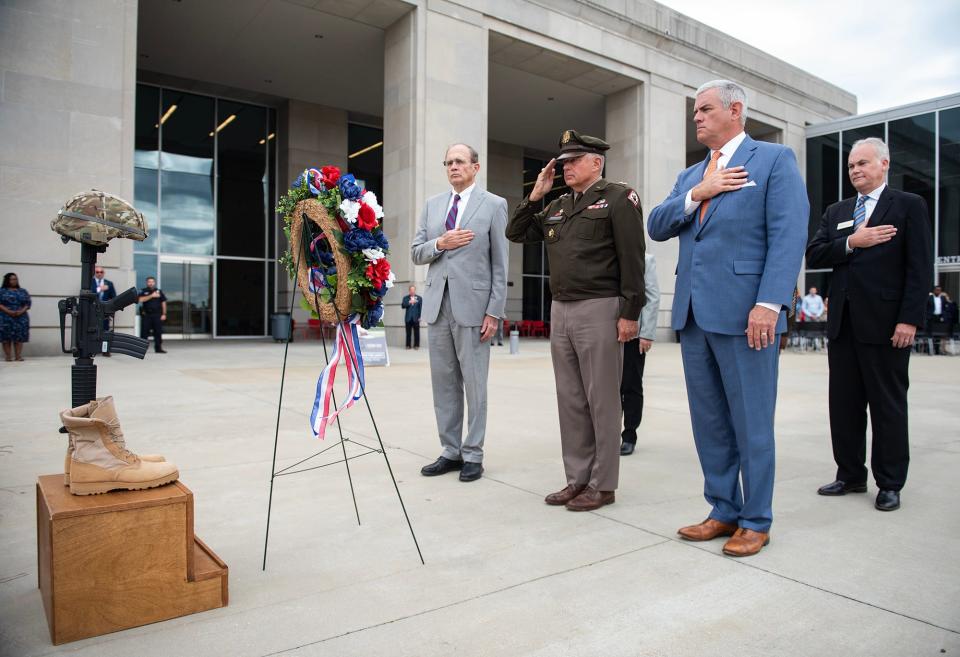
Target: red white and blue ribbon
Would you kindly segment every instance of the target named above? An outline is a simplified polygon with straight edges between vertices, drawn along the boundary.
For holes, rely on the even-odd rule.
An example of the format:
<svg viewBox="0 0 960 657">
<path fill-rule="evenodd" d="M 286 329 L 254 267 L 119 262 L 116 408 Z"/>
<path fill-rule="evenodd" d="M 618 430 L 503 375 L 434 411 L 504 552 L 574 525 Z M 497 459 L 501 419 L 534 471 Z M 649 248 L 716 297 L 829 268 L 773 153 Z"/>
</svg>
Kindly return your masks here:
<svg viewBox="0 0 960 657">
<path fill-rule="evenodd" d="M 315 399 L 312 410 L 310 420 L 313 433 L 321 439 L 325 437 L 326 427 L 333 423 L 341 412 L 349 408 L 362 397 L 365 385 L 364 378 L 364 368 L 358 331 L 359 315 L 355 314 L 337 325 L 337 334 L 329 361 L 318 379 Z M 345 360 L 347 375 L 348 393 L 339 407 L 331 411 L 332 396 L 337 370 L 341 360 Z"/>
</svg>

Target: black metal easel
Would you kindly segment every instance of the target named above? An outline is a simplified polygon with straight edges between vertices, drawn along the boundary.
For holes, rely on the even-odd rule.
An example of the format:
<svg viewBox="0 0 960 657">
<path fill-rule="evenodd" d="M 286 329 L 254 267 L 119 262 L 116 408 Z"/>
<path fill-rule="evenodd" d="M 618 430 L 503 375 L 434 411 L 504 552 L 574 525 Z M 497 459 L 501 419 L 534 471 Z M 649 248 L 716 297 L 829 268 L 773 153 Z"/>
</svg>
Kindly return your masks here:
<svg viewBox="0 0 960 657">
<path fill-rule="evenodd" d="M 344 462 L 358 524 L 361 524 L 349 461 L 373 453 L 382 454 L 420 560 L 424 564 L 423 556 L 404 503 L 375 419 L 363 382 L 361 379 L 361 393 L 377 438 L 379 448 L 369 446 L 343 435 L 339 414 L 336 419 L 339 438 L 338 443 L 342 448 L 343 458 L 328 463 L 297 469 L 295 468 L 336 447 L 337 443 L 328 446 L 305 458 L 278 471 L 276 466 L 279 428 L 289 344 L 292 338 L 292 313 L 297 294 L 296 273 L 293 282 L 288 320 L 287 338 L 285 344 L 277 412 L 265 533 L 262 571 L 266 569 L 267 554 L 274 484 L 276 477 L 296 474 L 322 468 Z M 302 231 L 301 248 L 297 254 L 294 271 L 298 272 L 304 244 L 308 244 L 311 238 L 308 226 L 309 219 L 305 213 L 302 217 Z M 367 450 L 349 457 L 345 448 L 348 441 Z M 321 340 L 326 363 L 329 364 L 329 353 L 327 349 L 326 338 L 321 327 Z M 338 331 L 345 319 L 334 302 L 334 307 L 338 317 Z M 320 300 L 314 291 L 314 309 L 319 313 Z M 359 365 L 354 355 L 348 355 L 352 360 L 352 364 L 355 368 Z M 335 393 L 332 400 L 335 409 L 337 406 Z"/>
</svg>

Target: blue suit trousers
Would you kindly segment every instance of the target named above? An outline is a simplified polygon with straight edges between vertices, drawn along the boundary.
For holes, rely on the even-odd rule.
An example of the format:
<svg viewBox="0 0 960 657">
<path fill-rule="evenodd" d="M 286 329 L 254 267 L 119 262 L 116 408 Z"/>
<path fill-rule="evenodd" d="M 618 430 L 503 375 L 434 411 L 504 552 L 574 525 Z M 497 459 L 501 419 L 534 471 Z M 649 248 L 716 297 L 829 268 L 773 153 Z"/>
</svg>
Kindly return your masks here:
<svg viewBox="0 0 960 657">
<path fill-rule="evenodd" d="M 687 323 L 680 333 L 681 351 L 695 443 L 705 479 L 704 497 L 712 507 L 709 517 L 756 531 L 767 532 L 772 522 L 772 501 L 775 467 L 774 417 L 777 388 L 778 354 L 776 343 L 759 351 L 749 348 L 745 335 L 728 335 L 704 331 L 697 324 L 692 308 Z"/>
</svg>

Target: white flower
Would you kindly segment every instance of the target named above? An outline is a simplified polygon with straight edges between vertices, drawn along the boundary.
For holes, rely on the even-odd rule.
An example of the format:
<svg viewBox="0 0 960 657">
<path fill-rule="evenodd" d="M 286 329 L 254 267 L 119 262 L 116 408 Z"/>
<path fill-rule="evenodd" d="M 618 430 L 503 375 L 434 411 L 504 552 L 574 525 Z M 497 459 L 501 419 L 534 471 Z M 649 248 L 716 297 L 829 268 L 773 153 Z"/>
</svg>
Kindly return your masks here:
<svg viewBox="0 0 960 657">
<path fill-rule="evenodd" d="M 383 219 L 383 209 L 379 204 L 376 195 L 370 191 L 366 191 L 361 200 L 369 206 L 375 211 L 375 215 L 377 219 Z"/>
<path fill-rule="evenodd" d="M 346 199 L 342 201 L 340 208 L 341 212 L 343 215 L 344 219 L 350 223 L 356 223 L 361 203 L 347 199 Z"/>
<path fill-rule="evenodd" d="M 368 248 L 362 250 L 362 253 L 369 262 L 374 262 L 385 257 L 384 251 L 380 248 Z"/>
<path fill-rule="evenodd" d="M 388 276 L 384 283 L 387 289 L 389 289 L 393 287 L 396 277 L 392 270 Z"/>
</svg>

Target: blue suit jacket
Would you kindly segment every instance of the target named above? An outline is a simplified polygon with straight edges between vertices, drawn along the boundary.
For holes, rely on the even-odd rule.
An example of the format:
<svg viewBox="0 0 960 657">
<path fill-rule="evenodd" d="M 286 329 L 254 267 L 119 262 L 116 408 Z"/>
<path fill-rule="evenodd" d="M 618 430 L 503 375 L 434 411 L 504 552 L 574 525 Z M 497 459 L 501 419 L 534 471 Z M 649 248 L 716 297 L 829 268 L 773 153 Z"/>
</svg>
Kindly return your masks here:
<svg viewBox="0 0 960 657">
<path fill-rule="evenodd" d="M 781 145 L 756 141 L 746 136 L 726 167 L 744 166 L 752 185 L 718 195 L 711 200 L 702 225 L 699 221 L 699 208 L 689 215 L 684 214 L 686 193 L 702 180 L 709 159 L 682 171 L 669 197 L 651 212 L 648 219 L 648 233 L 653 240 L 663 241 L 679 235 L 680 245 L 672 317 L 672 329 L 681 331 L 687 323 L 688 311 L 692 305 L 698 326 L 706 331 L 729 335 L 744 335 L 748 314 L 758 301 L 783 304 L 776 331 L 786 331 L 786 310 L 791 303 L 807 240 L 810 207 L 793 151 Z"/>
</svg>

